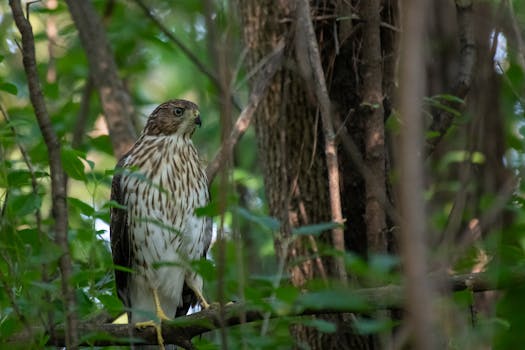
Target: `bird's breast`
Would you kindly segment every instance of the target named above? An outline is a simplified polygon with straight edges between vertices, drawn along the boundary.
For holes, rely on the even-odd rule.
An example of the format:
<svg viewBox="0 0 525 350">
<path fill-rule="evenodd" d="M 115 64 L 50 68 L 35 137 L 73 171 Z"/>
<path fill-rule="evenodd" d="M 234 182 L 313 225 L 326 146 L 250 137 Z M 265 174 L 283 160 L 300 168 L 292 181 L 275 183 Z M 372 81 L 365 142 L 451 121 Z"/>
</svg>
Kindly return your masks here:
<svg viewBox="0 0 525 350">
<path fill-rule="evenodd" d="M 129 154 L 126 165 L 130 172 L 123 173 L 121 186 L 125 189 L 125 201 L 128 211 L 128 223 L 130 230 L 135 267 L 141 272 L 151 271 L 150 265 L 161 262 L 177 264 L 183 261 L 199 258 L 204 250 L 203 238 L 206 226 L 206 219 L 195 215 L 195 209 L 206 205 L 209 199 L 206 175 L 193 145 L 182 145 L 164 140 L 162 144 L 156 146 L 148 145 L 149 152 L 142 151 Z"/>
</svg>

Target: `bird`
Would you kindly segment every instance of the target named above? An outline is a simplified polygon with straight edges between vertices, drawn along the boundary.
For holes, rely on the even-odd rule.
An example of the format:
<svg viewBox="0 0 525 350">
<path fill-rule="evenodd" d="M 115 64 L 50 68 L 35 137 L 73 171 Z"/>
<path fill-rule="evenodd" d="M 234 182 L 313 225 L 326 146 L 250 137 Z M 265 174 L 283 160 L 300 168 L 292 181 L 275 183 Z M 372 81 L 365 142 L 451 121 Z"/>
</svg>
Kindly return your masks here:
<svg viewBox="0 0 525 350">
<path fill-rule="evenodd" d="M 208 204 L 210 200 L 208 184 L 205 168 L 192 141 L 192 134 L 202 122 L 198 106 L 193 102 L 181 99 L 173 99 L 159 105 L 149 116 L 142 132 L 134 145 L 117 163 L 113 177 L 111 189 L 111 200 L 117 203 L 110 210 L 110 236 L 117 293 L 127 310 L 129 322 L 140 328 L 151 326 L 156 328 L 158 344 L 162 350 L 164 346 L 160 324 L 152 320 L 152 314 L 160 321 L 186 314 L 190 306 L 195 306 L 198 302 L 204 310 L 210 306 L 203 295 L 203 279 L 189 267 L 189 262 L 205 257 L 212 239 L 212 218 L 195 215 L 195 210 Z"/>
</svg>

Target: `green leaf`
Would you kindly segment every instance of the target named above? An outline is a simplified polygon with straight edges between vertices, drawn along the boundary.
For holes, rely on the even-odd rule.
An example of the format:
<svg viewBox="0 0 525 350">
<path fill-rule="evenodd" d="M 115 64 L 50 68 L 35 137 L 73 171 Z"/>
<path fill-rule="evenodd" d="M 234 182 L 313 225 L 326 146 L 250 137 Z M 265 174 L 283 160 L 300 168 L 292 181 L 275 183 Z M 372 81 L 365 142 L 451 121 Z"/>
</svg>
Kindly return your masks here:
<svg viewBox="0 0 525 350">
<path fill-rule="evenodd" d="M 318 310 L 328 310 L 326 309 L 334 310 L 357 311 L 365 311 L 369 308 L 365 300 L 361 297 L 349 291 L 339 290 L 324 290 L 322 291 L 305 293 L 298 297 L 297 302 L 298 305 L 305 309 Z"/>
<path fill-rule="evenodd" d="M 216 201 L 211 201 L 210 203 L 203 207 L 196 208 L 195 211 L 195 215 L 199 217 L 208 216 L 210 217 L 219 215 L 220 213 L 220 207 L 218 202 Z"/>
<path fill-rule="evenodd" d="M 435 138 L 441 135 L 440 134 L 438 131 L 428 131 L 425 133 L 425 137 L 427 140 Z"/>
<path fill-rule="evenodd" d="M 275 290 L 275 294 L 276 298 L 291 304 L 292 303 L 296 300 L 299 295 L 299 290 L 295 287 L 288 285 L 283 285 L 285 286 L 281 286 Z"/>
<path fill-rule="evenodd" d="M 394 134 L 398 134 L 400 132 L 402 125 L 399 114 L 395 109 L 388 117 L 385 123 L 385 127 L 386 129 Z"/>
<path fill-rule="evenodd" d="M 99 294 L 97 297 L 104 306 L 104 309 L 108 310 L 111 313 L 117 312 L 122 310 L 122 303 L 119 298 L 116 297 L 116 296 L 104 294 Z"/>
<path fill-rule="evenodd" d="M 40 207 L 42 202 L 42 198 L 38 195 L 33 193 L 26 194 L 19 194 L 10 196 L 9 199 L 8 205 L 11 213 L 13 213 L 20 217 L 32 213 Z"/>
<path fill-rule="evenodd" d="M 31 256 L 31 261 L 36 264 L 45 264 L 57 261 L 62 254 L 62 250 L 55 244 L 51 241 L 43 241 L 40 249 L 38 254 Z"/>
<path fill-rule="evenodd" d="M 90 142 L 94 149 L 105 153 L 109 155 L 113 156 L 113 151 L 111 141 L 109 135 L 103 135 L 90 139 Z"/>
<path fill-rule="evenodd" d="M 84 170 L 85 169 L 84 164 L 79 157 L 78 152 L 70 148 L 64 147 L 61 151 L 61 159 L 63 168 L 67 175 L 72 178 L 76 180 L 85 181 L 86 178 Z"/>
<path fill-rule="evenodd" d="M 0 83 L 0 90 L 4 91 L 8 93 L 16 96 L 18 92 L 17 86 L 13 84 L 5 82 L 1 82 L 3 83 Z"/>
<path fill-rule="evenodd" d="M 386 254 L 375 254 L 370 257 L 369 265 L 371 269 L 377 272 L 385 273 L 391 270 L 399 265 L 400 261 L 398 257 L 392 255 Z"/>
<path fill-rule="evenodd" d="M 314 328 L 321 332 L 326 333 L 332 333 L 336 332 L 337 328 L 335 324 L 331 322 L 321 319 L 316 318 L 312 319 L 300 320 L 299 323 L 305 326 Z"/>
<path fill-rule="evenodd" d="M 435 95 L 434 98 L 437 98 L 442 99 L 446 101 L 455 102 L 460 104 L 464 104 L 464 100 L 463 99 L 453 95 L 447 94 L 438 94 L 440 95 Z"/>
<path fill-rule="evenodd" d="M 361 334 L 366 335 L 378 333 L 384 331 L 386 331 L 390 329 L 394 326 L 394 322 L 392 320 L 382 319 L 373 319 L 357 317 L 353 323 L 358 333 Z"/>
<path fill-rule="evenodd" d="M 12 187 L 13 188 L 17 188 L 31 184 L 31 175 L 29 171 L 25 169 L 22 169 L 18 170 L 10 170 L 7 176 L 8 186 Z"/>
<path fill-rule="evenodd" d="M 456 117 L 460 117 L 462 113 L 458 110 L 450 106 L 445 103 L 440 102 L 438 98 L 432 97 L 430 98 L 424 98 L 425 102 L 426 102 L 432 106 L 447 112 Z"/>
<path fill-rule="evenodd" d="M 29 283 L 33 286 L 38 288 L 39 289 L 54 293 L 58 293 L 57 288 L 55 284 L 51 283 L 42 282 L 38 281 L 32 281 Z"/>
<path fill-rule="evenodd" d="M 292 233 L 296 235 L 313 235 L 317 236 L 321 234 L 322 232 L 333 229 L 339 227 L 343 227 L 343 225 L 333 222 L 327 222 L 323 223 L 315 224 L 311 225 L 307 225 L 292 229 Z"/>
<path fill-rule="evenodd" d="M 108 200 L 103 206 L 103 208 L 115 208 L 122 209 L 126 209 L 128 208 L 124 205 L 119 204 L 119 203 L 114 200 Z"/>
<path fill-rule="evenodd" d="M 212 261 L 205 259 L 201 259 L 190 262 L 192 267 L 194 272 L 198 273 L 200 275 L 206 280 L 211 280 L 215 278 L 216 273 L 216 269 L 214 264 Z"/>
<path fill-rule="evenodd" d="M 76 208 L 83 214 L 88 216 L 92 216 L 94 214 L 95 210 L 92 206 L 76 198 L 70 197 L 68 197 L 68 205 Z"/>
<path fill-rule="evenodd" d="M 278 230 L 280 227 L 280 222 L 276 219 L 274 217 L 262 215 L 255 215 L 250 212 L 244 208 L 240 207 L 236 207 L 232 210 L 249 221 L 253 222 L 258 224 L 264 228 L 274 231 Z"/>
</svg>

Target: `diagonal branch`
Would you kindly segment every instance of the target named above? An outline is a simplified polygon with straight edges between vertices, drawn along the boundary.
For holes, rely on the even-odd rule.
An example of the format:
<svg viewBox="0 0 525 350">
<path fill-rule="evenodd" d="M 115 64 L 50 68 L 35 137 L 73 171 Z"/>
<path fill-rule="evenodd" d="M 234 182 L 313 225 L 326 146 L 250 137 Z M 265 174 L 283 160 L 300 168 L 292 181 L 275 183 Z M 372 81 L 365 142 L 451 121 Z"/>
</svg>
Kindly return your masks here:
<svg viewBox="0 0 525 350">
<path fill-rule="evenodd" d="M 197 55 L 196 55 L 165 26 L 154 14 L 142 0 L 134 0 L 137 5 L 142 9 L 145 14 L 168 38 L 170 40 L 183 51 L 183 52 L 193 63 L 199 70 L 209 78 L 218 89 L 222 89 L 222 85 L 218 77 L 211 71 L 207 68 Z M 233 104 L 238 110 L 242 110 L 241 109 L 240 105 L 236 98 L 232 94 L 231 99 Z"/>
<path fill-rule="evenodd" d="M 207 169 L 208 184 L 211 184 L 221 167 L 228 158 L 237 142 L 242 136 L 249 126 L 259 103 L 263 99 L 275 73 L 279 70 L 283 62 L 284 42 L 281 42 L 276 48 L 268 57 L 263 58 L 265 65 L 261 70 L 253 85 L 248 104 L 242 110 L 233 128 L 229 137 L 225 141 L 208 166 Z"/>
<path fill-rule="evenodd" d="M 335 144 L 335 135 L 332 118 L 332 109 L 321 61 L 316 35 L 314 30 L 310 13 L 311 9 L 308 0 L 297 0 L 297 20 L 296 41 L 297 54 L 299 60 L 304 59 L 306 62 L 299 62 L 299 68 L 303 70 L 304 77 L 313 83 L 315 96 L 319 104 L 324 136 L 326 161 L 328 172 L 329 191 L 332 220 L 333 221 L 342 225 L 332 229 L 332 243 L 335 249 L 341 253 L 345 251 L 345 247 L 344 234 L 342 226 L 343 222 L 342 209 L 340 194 L 339 179 L 339 168 L 337 153 L 337 148 Z M 344 283 L 347 279 L 345 266 L 341 257 L 335 258 L 335 269 L 340 280 Z"/>
<path fill-rule="evenodd" d="M 51 182 L 52 212 L 54 220 L 54 227 L 55 241 L 60 248 L 62 252 L 59 262 L 61 277 L 62 294 L 65 306 L 66 324 L 66 339 L 65 343 L 68 349 L 78 349 L 77 320 L 75 310 L 75 299 L 70 283 L 70 277 L 72 273 L 72 265 L 68 242 L 68 219 L 66 179 L 62 165 L 60 154 L 61 150 L 59 141 L 53 129 L 42 91 L 37 69 L 34 40 L 31 24 L 24 16 L 20 0 L 10 0 L 9 4 L 12 10 L 14 20 L 22 36 L 22 47 L 23 63 L 27 78 L 30 98 L 39 127 L 41 131 L 48 151 Z"/>
<path fill-rule="evenodd" d="M 91 1 L 66 0 L 69 10 L 77 28 L 81 42 L 88 60 L 90 76 L 99 92 L 101 103 L 107 123 L 115 156 L 119 158 L 132 147 L 136 139 L 136 132 L 133 126 L 132 120 L 135 113 L 131 99 L 119 75 L 100 17 L 94 9 Z"/>
</svg>

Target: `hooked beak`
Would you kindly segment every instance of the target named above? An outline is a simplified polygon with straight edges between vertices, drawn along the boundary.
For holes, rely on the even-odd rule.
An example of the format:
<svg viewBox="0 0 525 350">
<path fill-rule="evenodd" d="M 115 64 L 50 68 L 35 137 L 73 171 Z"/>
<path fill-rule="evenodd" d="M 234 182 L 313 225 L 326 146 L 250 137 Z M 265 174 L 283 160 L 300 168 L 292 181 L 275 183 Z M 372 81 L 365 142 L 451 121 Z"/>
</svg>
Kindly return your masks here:
<svg viewBox="0 0 525 350">
<path fill-rule="evenodd" d="M 200 128 L 202 124 L 202 122 L 199 114 L 195 120 L 195 124 L 199 126 Z"/>
</svg>

